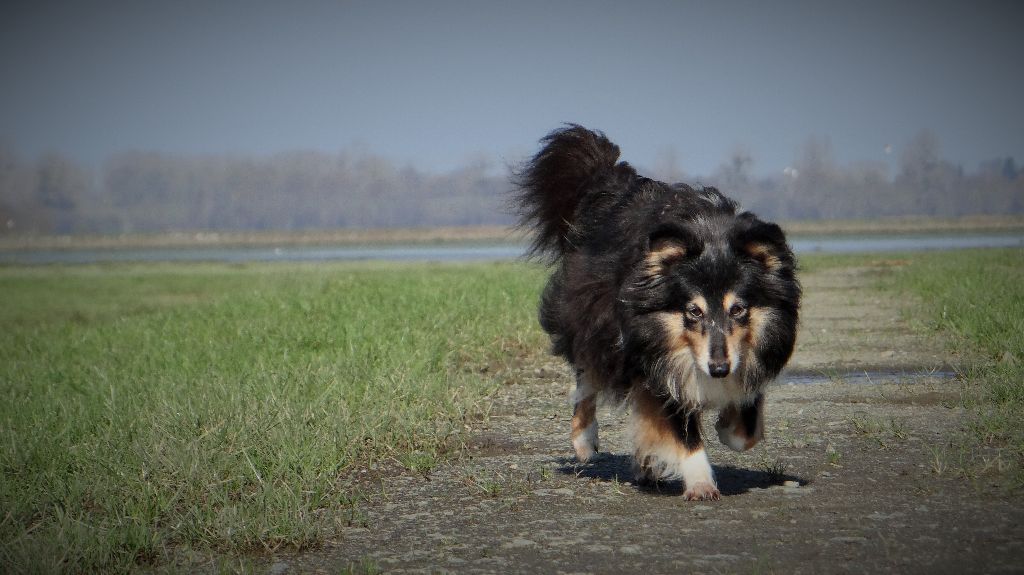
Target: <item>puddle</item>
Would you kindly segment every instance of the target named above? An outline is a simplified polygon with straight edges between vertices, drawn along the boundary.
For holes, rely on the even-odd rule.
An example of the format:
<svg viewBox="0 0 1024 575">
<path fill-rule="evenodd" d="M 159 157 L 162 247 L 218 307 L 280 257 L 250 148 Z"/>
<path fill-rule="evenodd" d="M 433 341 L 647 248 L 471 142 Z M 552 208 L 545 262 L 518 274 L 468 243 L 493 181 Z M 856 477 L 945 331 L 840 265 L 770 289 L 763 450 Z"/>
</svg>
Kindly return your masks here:
<svg viewBox="0 0 1024 575">
<path fill-rule="evenodd" d="M 777 380 L 776 385 L 809 385 L 835 383 L 841 383 L 855 385 L 889 384 L 938 383 L 952 381 L 957 378 L 957 374 L 951 370 L 927 370 L 919 371 L 897 370 L 864 370 L 860 371 L 804 373 L 783 373 Z"/>
</svg>

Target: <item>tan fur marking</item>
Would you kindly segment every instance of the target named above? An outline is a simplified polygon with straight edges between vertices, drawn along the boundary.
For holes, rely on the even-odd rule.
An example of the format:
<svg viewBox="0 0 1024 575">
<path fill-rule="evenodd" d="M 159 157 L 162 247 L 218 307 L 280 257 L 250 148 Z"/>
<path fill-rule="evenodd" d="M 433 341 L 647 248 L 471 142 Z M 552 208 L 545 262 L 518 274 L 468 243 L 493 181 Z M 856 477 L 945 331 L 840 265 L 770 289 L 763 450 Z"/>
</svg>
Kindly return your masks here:
<svg viewBox="0 0 1024 575">
<path fill-rule="evenodd" d="M 664 412 L 663 402 L 639 385 L 635 385 L 632 394 L 633 410 L 633 438 L 635 446 L 634 456 L 639 479 L 682 478 L 686 485 L 683 497 L 688 500 L 719 500 L 720 492 L 715 484 L 712 470 L 701 442 L 697 443 L 696 449 L 691 450 L 678 438 Z"/>
<path fill-rule="evenodd" d="M 755 243 L 750 243 L 745 246 L 746 252 L 756 259 L 767 269 L 771 271 L 778 269 L 782 264 L 781 260 L 776 256 L 770 247 L 763 244 Z"/>
<path fill-rule="evenodd" d="M 662 402 L 641 388 L 634 387 L 633 396 L 633 407 L 634 411 L 633 426 L 635 454 L 635 463 L 640 474 L 646 475 L 648 479 L 659 479 L 656 467 L 659 463 L 668 466 L 672 466 L 689 455 L 689 451 L 677 441 L 671 428 L 662 411 Z"/>
<path fill-rule="evenodd" d="M 732 306 L 737 301 L 737 297 L 734 292 L 731 291 L 726 293 L 723 299 L 723 309 L 728 313 Z"/>
<path fill-rule="evenodd" d="M 672 238 L 661 238 L 652 243 L 649 253 L 646 258 L 649 268 L 652 267 L 658 268 L 663 267 L 679 259 L 682 259 L 686 254 L 685 248 L 679 241 Z"/>
<path fill-rule="evenodd" d="M 728 357 L 734 364 L 738 364 L 748 351 L 748 339 L 749 329 L 736 325 L 726 337 L 726 344 L 728 351 Z M 738 369 L 739 365 L 732 365 L 731 369 Z"/>
<path fill-rule="evenodd" d="M 659 276 L 664 273 L 667 267 L 676 261 L 686 256 L 685 248 L 672 240 L 666 239 L 657 241 L 651 246 L 651 250 L 644 259 L 646 273 L 651 276 Z"/>
<path fill-rule="evenodd" d="M 702 312 L 707 313 L 708 309 L 708 304 L 704 297 L 700 295 L 695 295 L 693 299 L 692 298 L 692 303 L 696 304 L 700 308 Z"/>
<path fill-rule="evenodd" d="M 645 391 L 636 390 L 633 395 L 634 405 L 638 416 L 637 420 L 636 439 L 639 446 L 651 446 L 663 444 L 667 442 L 674 442 L 674 433 L 662 413 L 662 402 Z M 676 451 L 682 446 L 676 446 Z"/>
<path fill-rule="evenodd" d="M 707 333 L 703 334 L 697 334 L 687 331 L 685 333 L 685 345 L 692 351 L 695 362 L 702 362 L 706 364 L 708 358 L 710 354 L 710 339 Z"/>
<path fill-rule="evenodd" d="M 696 334 L 685 329 L 683 314 L 678 312 L 660 312 L 658 318 L 666 332 L 666 339 L 669 343 L 672 355 L 686 352 L 692 353 L 695 358 L 704 357 L 708 354 L 709 339 L 706 334 Z M 703 298 L 699 296 L 693 300 L 700 306 L 706 304 Z"/>
<path fill-rule="evenodd" d="M 665 329 L 668 340 L 674 344 L 679 340 L 683 338 L 685 334 L 684 323 L 682 314 L 678 312 L 658 312 L 658 320 Z M 673 349 L 676 347 L 673 344 Z"/>
<path fill-rule="evenodd" d="M 715 427 L 721 441 L 725 445 L 736 451 L 746 451 L 757 445 L 764 437 L 763 414 L 759 415 L 756 429 L 751 430 L 746 428 L 743 422 L 739 406 L 733 404 L 721 410 Z M 761 408 L 763 412 L 763 403 Z"/>
<path fill-rule="evenodd" d="M 577 386 L 572 395 L 573 415 L 571 422 L 571 442 L 579 461 L 584 462 L 588 461 L 599 451 L 598 424 L 596 416 L 597 396 L 597 390 L 594 386 L 592 379 L 586 376 L 587 371 L 580 370 L 577 374 Z"/>
<path fill-rule="evenodd" d="M 596 414 L 596 398 L 592 396 L 583 399 L 575 405 L 574 412 L 571 422 L 571 439 L 575 441 L 595 420 Z"/>
<path fill-rule="evenodd" d="M 749 344 L 752 348 L 756 347 L 761 336 L 762 336 L 767 325 L 769 325 L 772 319 L 772 313 L 769 308 L 753 307 L 749 311 L 749 319 L 748 332 L 747 336 Z"/>
</svg>

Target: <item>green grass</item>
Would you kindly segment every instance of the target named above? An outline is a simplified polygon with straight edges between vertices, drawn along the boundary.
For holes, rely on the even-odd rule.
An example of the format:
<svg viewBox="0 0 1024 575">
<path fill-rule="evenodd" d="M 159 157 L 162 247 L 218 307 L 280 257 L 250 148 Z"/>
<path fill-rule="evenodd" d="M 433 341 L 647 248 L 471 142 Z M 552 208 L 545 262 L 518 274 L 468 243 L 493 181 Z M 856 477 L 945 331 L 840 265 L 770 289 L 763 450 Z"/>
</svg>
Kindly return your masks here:
<svg viewBox="0 0 1024 575">
<path fill-rule="evenodd" d="M 905 254 L 809 255 L 799 259 L 804 274 L 845 266 L 869 266 L 877 269 L 878 287 L 897 297 L 908 296 L 919 304 L 906 310 L 920 329 L 944 334 L 950 342 L 964 387 L 961 393 L 962 402 L 969 414 L 966 434 L 945 449 L 937 466 L 972 478 L 991 470 L 1007 472 L 1013 487 L 1024 487 L 1024 249 L 986 249 Z"/>
<path fill-rule="evenodd" d="M 3 572 L 128 571 L 140 565 L 165 566 L 186 557 L 244 558 L 259 550 L 316 546 L 351 521 L 366 521 L 358 511 L 359 477 L 384 480 L 398 469 L 424 473 L 459 447 L 461 430 L 487 414 L 488 396 L 514 363 L 547 347 L 535 321 L 536 301 L 544 273 L 539 267 L 511 264 L 457 265 L 276 265 L 155 264 L 0 268 L 0 550 Z M 974 442 L 1007 454 L 1020 480 L 1024 473 L 1024 253 L 1020 249 L 885 256 L 810 256 L 800 259 L 806 273 L 841 265 L 888 264 L 879 276 L 884 288 L 915 294 L 931 328 L 952 333 L 965 372 Z"/>
<path fill-rule="evenodd" d="M 894 288 L 917 296 L 924 304 L 921 311 L 933 328 L 950 333 L 965 381 L 964 402 L 973 415 L 970 425 L 974 441 L 999 453 L 999 465 L 1008 467 L 1017 486 L 1024 485 L 1024 249 L 978 250 L 920 254 L 910 258 L 910 264 L 897 270 L 892 279 Z"/>
<path fill-rule="evenodd" d="M 353 476 L 383 478 L 401 466 L 420 473 L 441 460 L 458 444 L 463 426 L 486 415 L 488 395 L 505 369 L 524 354 L 544 352 L 543 338 L 535 324 L 535 307 L 543 271 L 536 267 L 507 264 L 460 266 L 400 265 L 156 265 L 0 268 L 0 536 L 0 565 L 13 572 L 128 571 L 139 565 L 161 565 L 189 553 L 242 553 L 282 547 L 301 548 L 317 545 L 358 514 Z"/>
</svg>

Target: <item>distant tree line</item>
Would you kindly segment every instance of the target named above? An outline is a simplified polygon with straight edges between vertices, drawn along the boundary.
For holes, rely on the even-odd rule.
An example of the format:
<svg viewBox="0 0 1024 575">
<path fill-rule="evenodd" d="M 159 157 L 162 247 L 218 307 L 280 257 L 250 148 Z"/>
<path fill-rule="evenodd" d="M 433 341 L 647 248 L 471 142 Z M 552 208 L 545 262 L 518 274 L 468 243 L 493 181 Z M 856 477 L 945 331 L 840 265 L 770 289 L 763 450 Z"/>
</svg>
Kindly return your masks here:
<svg viewBox="0 0 1024 575">
<path fill-rule="evenodd" d="M 904 147 L 897 160 L 893 176 L 888 161 L 865 162 L 849 166 L 840 166 L 834 161 L 829 141 L 812 137 L 805 144 L 797 160 L 778 177 L 758 179 L 750 175 L 751 157 L 739 151 L 710 178 L 711 182 L 741 200 L 744 208 L 775 219 L 792 220 L 867 219 L 886 216 L 925 216 L 948 217 L 981 214 L 1015 214 L 1024 212 L 1024 177 L 1012 157 L 999 158 L 983 163 L 972 173 L 940 157 L 938 140 L 930 131 L 918 134 Z"/>
<path fill-rule="evenodd" d="M 509 176 L 483 159 L 442 175 L 400 166 L 376 155 L 346 151 L 334 154 L 304 151 L 257 157 L 221 155 L 189 156 L 134 151 L 112 157 L 95 173 L 58 154 L 46 154 L 31 162 L 0 147 L 0 234 L 132 233 L 205 230 L 308 230 L 312 229 L 500 225 L 515 221 L 505 209 Z M 772 219 L 849 219 L 912 215 L 953 217 L 974 214 L 1010 214 L 1024 212 L 1024 177 L 1012 157 L 987 161 L 971 173 L 940 157 L 938 140 L 929 132 L 921 132 L 901 151 L 894 171 L 887 162 L 837 166 L 827 140 L 810 138 L 793 165 L 777 176 L 759 178 L 752 175 L 753 158 L 739 151 L 702 183 L 716 185 L 748 209 Z M 670 152 L 656 159 L 652 170 L 640 170 L 663 180 L 697 182 L 680 171 L 678 159 Z"/>
</svg>

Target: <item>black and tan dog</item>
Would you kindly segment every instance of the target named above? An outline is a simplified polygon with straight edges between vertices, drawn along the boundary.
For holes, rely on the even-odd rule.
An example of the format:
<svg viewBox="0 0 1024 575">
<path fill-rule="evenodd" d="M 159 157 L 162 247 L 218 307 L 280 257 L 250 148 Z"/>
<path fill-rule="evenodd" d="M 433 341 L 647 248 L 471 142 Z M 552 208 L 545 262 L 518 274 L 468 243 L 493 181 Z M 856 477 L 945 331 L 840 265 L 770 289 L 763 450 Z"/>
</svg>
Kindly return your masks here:
<svg viewBox="0 0 1024 575">
<path fill-rule="evenodd" d="M 686 499 L 718 499 L 720 495 L 701 438 L 701 412 L 718 410 L 717 432 L 722 442 L 734 450 L 748 450 L 763 437 L 763 388 L 779 373 L 793 352 L 801 290 L 795 276 L 795 259 L 780 228 L 747 212 L 737 213 L 737 204 L 714 189 L 662 183 L 641 176 L 626 162 L 618 162 L 619 149 L 602 134 L 572 124 L 543 138 L 543 147 L 517 174 L 517 204 L 524 224 L 534 230 L 534 253 L 548 256 L 556 266 L 540 300 L 540 324 L 550 334 L 554 353 L 565 358 L 577 371 L 571 438 L 579 461 L 587 461 L 598 451 L 597 398 L 630 402 L 638 480 L 684 479 Z"/>
</svg>

